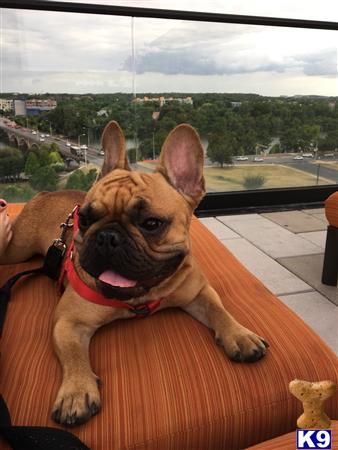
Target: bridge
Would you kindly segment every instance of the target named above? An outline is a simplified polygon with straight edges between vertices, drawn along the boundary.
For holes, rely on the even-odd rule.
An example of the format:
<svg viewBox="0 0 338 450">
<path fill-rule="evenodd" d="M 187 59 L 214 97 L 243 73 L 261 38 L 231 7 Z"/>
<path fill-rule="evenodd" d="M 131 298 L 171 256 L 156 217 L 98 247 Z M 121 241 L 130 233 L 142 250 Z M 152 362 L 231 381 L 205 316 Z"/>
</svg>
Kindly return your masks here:
<svg viewBox="0 0 338 450">
<path fill-rule="evenodd" d="M 67 141 L 54 136 L 44 136 L 44 141 L 40 141 L 41 137 L 41 133 L 37 132 L 37 134 L 32 134 L 32 130 L 22 127 L 14 128 L 5 122 L 4 118 L 0 118 L 0 129 L 7 135 L 10 145 L 18 148 L 25 152 L 39 149 L 40 145 L 45 144 L 49 145 L 53 143 L 57 144 L 60 153 L 64 158 L 71 159 L 78 161 L 84 158 L 72 154 L 69 145 L 67 147 Z M 88 160 L 97 160 L 98 154 L 98 149 L 89 146 L 86 151 Z M 76 145 L 75 143 L 71 145 Z"/>
</svg>

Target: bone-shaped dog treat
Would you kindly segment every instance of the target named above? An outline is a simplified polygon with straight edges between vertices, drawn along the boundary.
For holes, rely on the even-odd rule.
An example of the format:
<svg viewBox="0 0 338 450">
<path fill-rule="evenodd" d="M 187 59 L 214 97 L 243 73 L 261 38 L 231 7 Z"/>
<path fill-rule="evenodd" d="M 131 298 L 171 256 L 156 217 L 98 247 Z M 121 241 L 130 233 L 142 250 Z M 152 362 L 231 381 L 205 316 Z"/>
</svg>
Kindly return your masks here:
<svg viewBox="0 0 338 450">
<path fill-rule="evenodd" d="M 336 385 L 334 382 L 327 380 L 319 382 L 310 382 L 296 379 L 290 382 L 289 389 L 292 394 L 303 403 L 304 413 L 297 419 L 297 425 L 299 428 L 310 429 L 325 429 L 330 427 L 331 421 L 324 411 L 323 403 L 336 392 Z"/>
</svg>

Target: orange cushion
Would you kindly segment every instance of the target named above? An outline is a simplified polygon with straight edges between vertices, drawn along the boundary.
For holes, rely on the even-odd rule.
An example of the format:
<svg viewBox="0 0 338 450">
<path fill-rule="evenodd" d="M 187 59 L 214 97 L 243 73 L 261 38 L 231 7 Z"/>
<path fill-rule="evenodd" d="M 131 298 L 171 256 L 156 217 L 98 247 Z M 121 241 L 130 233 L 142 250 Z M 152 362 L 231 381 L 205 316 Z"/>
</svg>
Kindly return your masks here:
<svg viewBox="0 0 338 450">
<path fill-rule="evenodd" d="M 310 380 L 331 379 L 338 382 L 338 359 L 316 334 L 239 263 L 235 258 L 198 220 L 194 218 L 191 228 L 194 253 L 211 283 L 219 293 L 227 309 L 246 326 L 266 338 L 271 345 L 267 357 L 255 364 L 237 364 L 228 360 L 220 347 L 215 344 L 212 332 L 182 311 L 175 309 L 163 311 L 143 320 L 118 321 L 103 328 L 94 336 L 90 350 L 93 368 L 103 381 L 102 394 L 102 411 L 86 424 L 71 430 L 93 450 L 232 450 L 244 448 L 293 430 L 302 405 L 288 393 L 288 382 L 295 378 Z M 13 425 L 55 425 L 49 414 L 61 380 L 61 370 L 53 351 L 51 342 L 53 310 L 58 300 L 54 283 L 45 277 L 40 276 L 23 281 L 15 288 L 9 308 L 1 344 L 0 377 L 0 389 L 11 411 Z M 1 267 L 0 283 L 16 272 L 38 264 L 36 259 L 26 263 Z M 338 418 L 338 401 L 332 398 L 325 404 L 330 418 Z"/>
<path fill-rule="evenodd" d="M 251 447 L 245 450 L 296 450 L 296 432 L 294 431 L 292 432 L 281 436 Z M 331 425 L 332 433 L 332 450 L 338 450 L 338 421 L 332 421 Z"/>
<path fill-rule="evenodd" d="M 326 200 L 325 203 L 325 211 L 326 217 L 330 225 L 334 226 L 338 228 L 338 191 L 329 196 Z"/>
</svg>

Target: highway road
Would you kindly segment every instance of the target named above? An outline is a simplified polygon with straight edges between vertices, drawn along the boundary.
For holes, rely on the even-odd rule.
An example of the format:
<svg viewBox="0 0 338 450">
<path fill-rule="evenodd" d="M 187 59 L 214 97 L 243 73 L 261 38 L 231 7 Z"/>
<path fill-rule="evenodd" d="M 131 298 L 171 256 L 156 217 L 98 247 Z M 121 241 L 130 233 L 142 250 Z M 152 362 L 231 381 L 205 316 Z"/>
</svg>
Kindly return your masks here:
<svg viewBox="0 0 338 450">
<path fill-rule="evenodd" d="M 305 158 L 305 157 L 301 160 L 294 160 L 294 155 L 287 155 L 279 156 L 281 155 L 262 157 L 263 161 L 256 163 L 253 160 L 255 156 L 249 155 L 247 161 L 236 161 L 236 158 L 234 158 L 234 163 L 238 165 L 253 164 L 258 166 L 262 164 L 279 164 L 283 165 L 312 174 L 312 175 L 317 176 L 318 170 L 318 164 L 320 165 L 319 172 L 319 176 L 328 180 L 334 183 L 338 183 L 338 171 L 333 168 L 332 169 L 326 166 L 321 165 L 320 166 L 321 162 L 326 162 L 335 160 L 331 157 L 320 160 L 315 160 L 311 158 Z"/>
</svg>

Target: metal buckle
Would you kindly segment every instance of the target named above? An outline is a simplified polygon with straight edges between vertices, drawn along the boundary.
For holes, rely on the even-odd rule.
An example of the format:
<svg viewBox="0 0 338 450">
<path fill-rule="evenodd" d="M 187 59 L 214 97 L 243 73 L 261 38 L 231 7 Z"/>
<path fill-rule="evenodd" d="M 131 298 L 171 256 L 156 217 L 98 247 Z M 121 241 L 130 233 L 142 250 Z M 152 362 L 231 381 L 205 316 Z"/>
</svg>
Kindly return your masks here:
<svg viewBox="0 0 338 450">
<path fill-rule="evenodd" d="M 132 311 L 133 312 L 137 315 L 144 316 L 148 315 L 151 312 L 148 305 L 146 304 L 135 306 Z"/>
<path fill-rule="evenodd" d="M 63 256 L 66 250 L 66 245 L 60 238 L 53 240 L 53 246 L 54 246 L 60 250 L 61 250 L 62 254 L 62 256 Z"/>
</svg>

